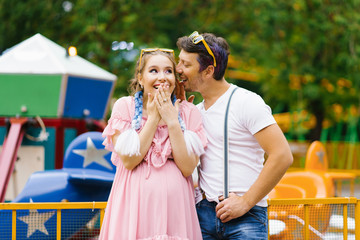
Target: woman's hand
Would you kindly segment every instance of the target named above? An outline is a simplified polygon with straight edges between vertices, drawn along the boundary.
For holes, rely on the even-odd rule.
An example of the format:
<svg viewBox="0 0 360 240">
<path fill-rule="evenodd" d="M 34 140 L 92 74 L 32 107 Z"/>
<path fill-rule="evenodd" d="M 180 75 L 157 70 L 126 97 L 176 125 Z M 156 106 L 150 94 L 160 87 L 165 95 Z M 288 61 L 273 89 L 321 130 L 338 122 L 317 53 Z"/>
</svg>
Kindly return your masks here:
<svg viewBox="0 0 360 240">
<path fill-rule="evenodd" d="M 150 119 L 156 123 L 156 127 L 159 122 L 160 122 L 161 118 L 160 114 L 157 107 L 155 96 L 154 96 L 150 93 L 148 93 L 147 105 L 147 109 L 146 109 L 149 121 Z"/>
<path fill-rule="evenodd" d="M 188 154 L 186 144 L 182 130 L 178 119 L 180 99 L 176 100 L 175 105 L 172 104 L 171 99 L 171 94 L 168 87 L 162 84 L 158 89 L 158 91 L 155 96 L 155 100 L 157 108 L 163 121 L 164 121 L 168 128 L 170 141 L 172 149 L 172 153 L 175 163 L 185 178 L 191 175 L 198 162 L 198 157 L 192 153 Z"/>
<path fill-rule="evenodd" d="M 161 84 L 158 89 L 158 92 L 156 93 L 155 100 L 157 108 L 158 111 L 162 119 L 168 127 L 175 124 L 179 124 L 178 117 L 179 108 L 179 104 L 180 100 L 179 99 L 175 102 L 175 106 L 172 104 L 171 99 L 171 94 L 169 91 L 169 87 L 164 85 L 165 84 Z"/>
</svg>

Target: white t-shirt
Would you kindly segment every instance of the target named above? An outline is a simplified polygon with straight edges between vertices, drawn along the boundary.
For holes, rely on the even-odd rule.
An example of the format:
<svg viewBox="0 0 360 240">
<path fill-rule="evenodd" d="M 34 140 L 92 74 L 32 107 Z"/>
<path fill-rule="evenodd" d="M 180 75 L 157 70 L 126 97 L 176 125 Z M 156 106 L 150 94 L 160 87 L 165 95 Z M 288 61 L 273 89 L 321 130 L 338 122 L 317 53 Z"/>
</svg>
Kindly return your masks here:
<svg viewBox="0 0 360 240">
<path fill-rule="evenodd" d="M 235 91 L 231 100 L 228 117 L 229 157 L 229 191 L 234 192 L 241 196 L 246 192 L 255 181 L 263 168 L 264 158 L 264 151 L 258 143 L 253 135 L 262 129 L 277 122 L 272 115 L 270 107 L 266 104 L 260 96 L 243 88 L 240 88 Z M 218 202 L 218 197 L 223 195 L 223 155 L 224 121 L 226 108 L 231 92 L 236 86 L 231 84 L 230 88 L 209 108 L 205 111 L 203 102 L 199 103 L 197 106 L 201 113 L 204 126 L 207 134 L 208 144 L 204 154 L 201 156 L 199 170 L 199 185 L 201 190 L 205 192 L 206 198 L 210 201 L 214 201 Z M 266 207 L 267 205 L 266 196 L 256 205 Z"/>
</svg>

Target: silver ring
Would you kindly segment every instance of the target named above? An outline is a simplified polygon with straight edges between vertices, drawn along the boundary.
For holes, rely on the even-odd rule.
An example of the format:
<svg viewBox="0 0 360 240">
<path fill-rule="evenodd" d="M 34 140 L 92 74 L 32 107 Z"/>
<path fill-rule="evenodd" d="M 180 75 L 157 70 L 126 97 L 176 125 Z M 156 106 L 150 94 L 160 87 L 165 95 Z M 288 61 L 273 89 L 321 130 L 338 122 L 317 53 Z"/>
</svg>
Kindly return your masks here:
<svg viewBox="0 0 360 240">
<path fill-rule="evenodd" d="M 163 102 L 166 102 L 167 100 L 168 99 L 163 99 Z"/>
</svg>

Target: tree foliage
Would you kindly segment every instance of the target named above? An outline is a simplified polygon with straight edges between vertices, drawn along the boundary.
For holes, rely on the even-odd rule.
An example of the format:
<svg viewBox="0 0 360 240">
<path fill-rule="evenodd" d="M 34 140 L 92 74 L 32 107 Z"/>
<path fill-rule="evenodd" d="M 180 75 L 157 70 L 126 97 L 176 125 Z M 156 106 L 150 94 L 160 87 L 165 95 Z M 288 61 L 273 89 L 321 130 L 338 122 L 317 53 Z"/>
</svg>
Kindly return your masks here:
<svg viewBox="0 0 360 240">
<path fill-rule="evenodd" d="M 178 1 L 122 0 L 75 0 L 69 1 L 13 0 L 0 0 L 0 52 L 7 49 L 39 32 L 48 38 L 65 47 L 71 44 L 77 46 L 79 55 L 117 75 L 118 79 L 115 96 L 126 95 L 128 80 L 132 77 L 135 59 L 140 48 L 158 46 L 176 49 L 177 38 L 191 33 L 195 30 L 202 32 L 212 32 L 227 39 L 231 47 L 231 55 L 238 61 L 232 67 L 240 71 L 255 73 L 258 77 L 257 91 L 275 111 L 291 111 L 306 110 L 317 118 L 311 139 L 318 139 L 324 120 L 334 121 L 350 107 L 359 110 L 359 99 L 358 94 L 360 82 L 359 65 L 360 47 L 359 43 L 360 35 L 360 0 L 337 1 L 333 0 L 232 0 L 228 1 L 212 0 L 207 1 L 193 0 Z M 133 43 L 133 49 L 114 49 L 114 41 L 119 42 Z M 236 79 L 227 79 L 239 85 L 244 83 Z M 334 111 L 342 106 L 343 111 Z"/>
<path fill-rule="evenodd" d="M 285 1 L 281 4 L 267 3 L 260 9 L 268 11 L 261 11 L 261 15 L 267 19 L 258 29 L 259 38 L 267 39 L 265 46 L 271 59 L 273 59 L 273 64 L 267 63 L 268 67 L 266 77 L 262 83 L 263 89 L 267 97 L 276 101 L 289 102 L 288 106 L 292 109 L 306 109 L 317 117 L 316 126 L 311 139 L 319 139 L 324 118 L 334 119 L 332 105 L 341 103 L 344 107 L 355 103 L 358 107 L 359 98 L 357 92 L 360 84 L 359 73 L 359 61 L 360 47 L 357 43 L 360 39 L 359 29 L 360 25 L 360 16 L 355 12 L 360 6 L 359 2 L 353 1 L 312 1 Z"/>
</svg>

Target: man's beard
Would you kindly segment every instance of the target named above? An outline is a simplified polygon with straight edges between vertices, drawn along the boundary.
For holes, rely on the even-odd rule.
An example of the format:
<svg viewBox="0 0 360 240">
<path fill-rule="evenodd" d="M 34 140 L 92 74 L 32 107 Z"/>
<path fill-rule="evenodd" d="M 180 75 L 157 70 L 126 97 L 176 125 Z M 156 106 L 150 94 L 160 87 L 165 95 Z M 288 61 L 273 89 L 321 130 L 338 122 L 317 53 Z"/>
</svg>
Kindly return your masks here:
<svg viewBox="0 0 360 240">
<path fill-rule="evenodd" d="M 188 85 L 184 85 L 184 88 L 186 92 L 193 92 L 193 89 L 189 86 Z"/>
<path fill-rule="evenodd" d="M 200 85 L 204 83 L 203 79 L 200 77 L 198 78 L 194 78 L 193 77 L 191 84 L 189 80 L 186 80 L 184 83 L 184 88 L 186 92 L 198 92 L 198 87 L 199 83 Z"/>
</svg>

